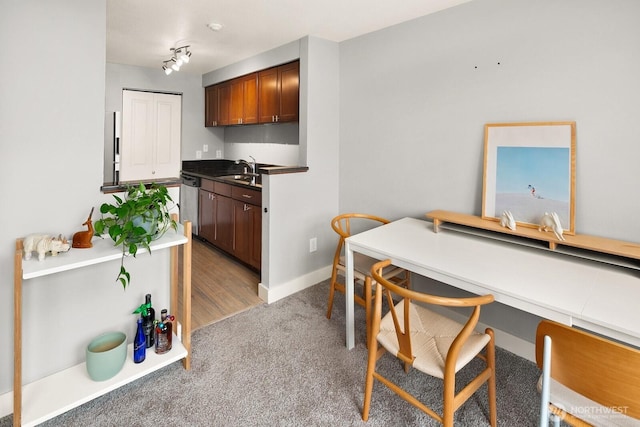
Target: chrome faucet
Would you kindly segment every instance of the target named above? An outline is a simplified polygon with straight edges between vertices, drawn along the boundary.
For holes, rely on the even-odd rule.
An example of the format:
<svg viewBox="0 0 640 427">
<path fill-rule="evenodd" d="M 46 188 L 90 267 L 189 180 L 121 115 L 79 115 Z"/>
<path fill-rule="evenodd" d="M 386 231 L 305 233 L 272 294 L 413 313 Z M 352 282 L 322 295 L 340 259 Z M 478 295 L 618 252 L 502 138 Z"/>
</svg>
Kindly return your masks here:
<svg viewBox="0 0 640 427">
<path fill-rule="evenodd" d="M 253 160 L 250 162 L 246 160 L 242 159 L 236 160 L 235 164 L 244 164 L 245 166 L 244 170 L 244 174 L 252 176 L 251 177 L 251 184 L 254 185 L 256 184 L 256 177 L 258 176 L 256 172 L 256 160 L 254 157 L 250 156 L 248 157 Z"/>
</svg>

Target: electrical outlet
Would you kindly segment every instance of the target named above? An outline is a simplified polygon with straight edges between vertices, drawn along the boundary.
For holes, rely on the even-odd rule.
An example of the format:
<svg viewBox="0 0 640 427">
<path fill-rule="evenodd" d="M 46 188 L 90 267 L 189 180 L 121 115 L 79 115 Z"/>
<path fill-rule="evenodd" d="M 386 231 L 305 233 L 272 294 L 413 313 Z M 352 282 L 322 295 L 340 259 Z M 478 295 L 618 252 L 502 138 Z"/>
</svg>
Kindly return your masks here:
<svg viewBox="0 0 640 427">
<path fill-rule="evenodd" d="M 196 152 L 196 159 L 201 159 L 202 157 L 202 151 L 198 150 Z"/>
<path fill-rule="evenodd" d="M 208 152 L 208 144 L 204 144 L 203 147 L 203 152 Z"/>
<path fill-rule="evenodd" d="M 314 237 L 310 239 L 309 244 L 309 252 L 311 253 L 316 251 L 317 249 L 317 239 L 318 238 Z"/>
<path fill-rule="evenodd" d="M 216 159 L 221 159 L 222 157 L 222 150 L 216 150 Z"/>
</svg>

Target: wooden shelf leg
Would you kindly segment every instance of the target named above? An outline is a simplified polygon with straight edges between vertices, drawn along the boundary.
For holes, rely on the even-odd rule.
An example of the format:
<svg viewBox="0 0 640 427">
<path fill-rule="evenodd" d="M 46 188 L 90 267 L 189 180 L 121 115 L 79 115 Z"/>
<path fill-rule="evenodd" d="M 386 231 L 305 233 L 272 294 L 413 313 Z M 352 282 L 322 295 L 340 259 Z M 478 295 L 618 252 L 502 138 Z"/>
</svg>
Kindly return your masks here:
<svg viewBox="0 0 640 427">
<path fill-rule="evenodd" d="M 191 354 L 191 282 L 192 260 L 192 225 L 190 221 L 184 221 L 184 234 L 188 241 L 182 246 L 183 254 L 183 263 L 182 267 L 183 279 L 183 307 L 182 311 L 183 315 L 182 323 L 183 344 L 188 353 L 186 358 L 182 360 L 184 368 L 190 370 Z"/>
<path fill-rule="evenodd" d="M 21 426 L 22 390 L 22 295 L 22 278 L 23 274 L 22 267 L 22 261 L 23 243 L 21 239 L 16 239 L 16 246 L 14 264 L 14 374 L 13 397 L 13 426 Z"/>
</svg>

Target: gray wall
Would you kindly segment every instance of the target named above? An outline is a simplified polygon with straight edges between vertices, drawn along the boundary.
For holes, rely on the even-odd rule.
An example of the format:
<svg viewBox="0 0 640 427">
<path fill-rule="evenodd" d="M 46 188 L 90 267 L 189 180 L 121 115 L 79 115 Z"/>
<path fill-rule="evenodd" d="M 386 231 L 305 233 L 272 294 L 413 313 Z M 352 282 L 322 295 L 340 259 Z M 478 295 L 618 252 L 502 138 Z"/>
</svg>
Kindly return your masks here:
<svg viewBox="0 0 640 427">
<path fill-rule="evenodd" d="M 429 210 L 442 209 L 479 215 L 482 201 L 483 145 L 483 124 L 499 122 L 577 121 L 576 232 L 640 242 L 638 182 L 640 150 L 640 26 L 636 23 L 640 12 L 640 2 L 629 0 L 600 1 L 596 0 L 476 0 L 444 11 L 340 43 L 340 211 L 369 211 L 394 219 L 405 216 L 422 218 Z M 530 340 L 534 321 L 516 312 L 502 310 L 485 317 Z"/>
<path fill-rule="evenodd" d="M 55 2 L 41 1 L 3 2 L 0 17 L 0 40 L 20 40 L 15 44 L 6 44 L 4 53 L 15 61 L 11 67 L 2 67 L 0 75 L 0 173 L 2 208 L 0 215 L 0 270 L 2 277 L 0 298 L 0 416 L 12 412 L 11 402 L 4 393 L 12 389 L 13 355 L 13 257 L 16 238 L 36 232 L 71 235 L 83 229 L 89 210 L 113 198 L 100 192 L 103 180 L 104 119 L 105 101 L 106 1 L 59 0 Z M 157 308 L 167 305 L 168 256 L 165 251 L 151 257 L 141 253 L 135 263 L 125 261 L 134 281 L 126 292 L 115 282 L 120 262 L 115 261 L 26 281 L 23 288 L 23 382 L 28 382 L 83 361 L 86 345 L 92 337 L 109 330 L 123 330 L 132 341 L 135 325 L 131 312 L 144 301 L 144 293 L 151 292 Z M 60 66 L 64 58 L 73 58 L 66 66 Z"/>
</svg>

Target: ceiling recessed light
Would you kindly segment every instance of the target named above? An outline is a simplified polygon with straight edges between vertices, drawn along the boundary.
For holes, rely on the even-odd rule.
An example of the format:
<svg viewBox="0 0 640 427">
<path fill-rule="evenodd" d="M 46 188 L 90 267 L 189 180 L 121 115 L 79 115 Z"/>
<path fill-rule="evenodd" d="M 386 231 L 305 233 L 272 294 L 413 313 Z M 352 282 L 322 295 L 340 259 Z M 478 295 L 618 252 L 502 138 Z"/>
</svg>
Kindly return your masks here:
<svg viewBox="0 0 640 427">
<path fill-rule="evenodd" d="M 223 27 L 221 24 L 213 22 L 214 23 L 207 24 L 207 26 L 210 30 L 215 31 L 220 31 Z"/>
</svg>

